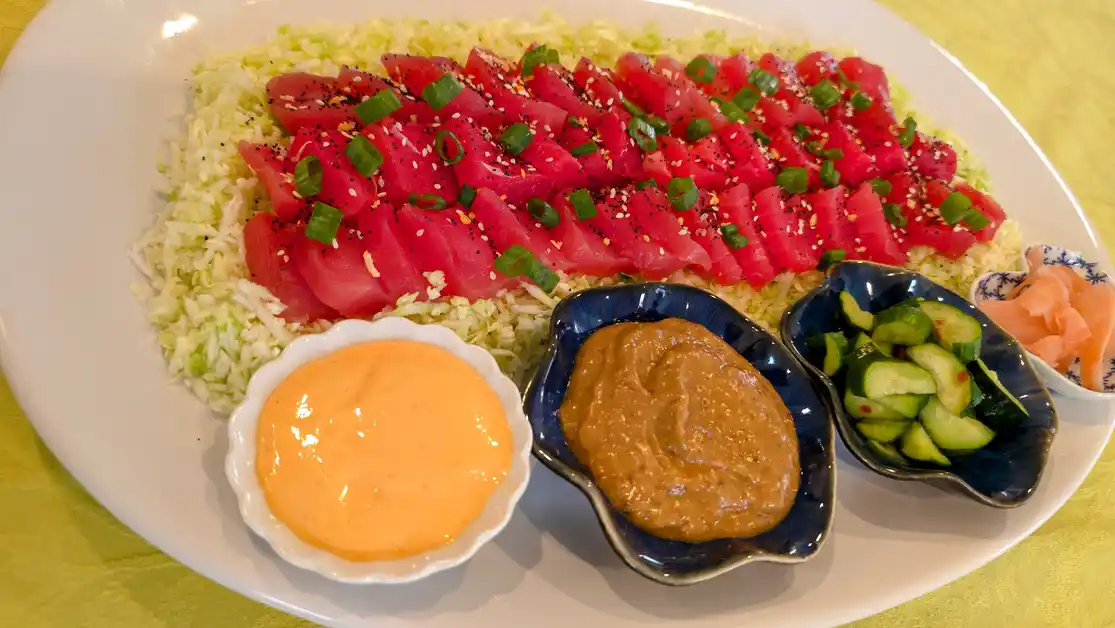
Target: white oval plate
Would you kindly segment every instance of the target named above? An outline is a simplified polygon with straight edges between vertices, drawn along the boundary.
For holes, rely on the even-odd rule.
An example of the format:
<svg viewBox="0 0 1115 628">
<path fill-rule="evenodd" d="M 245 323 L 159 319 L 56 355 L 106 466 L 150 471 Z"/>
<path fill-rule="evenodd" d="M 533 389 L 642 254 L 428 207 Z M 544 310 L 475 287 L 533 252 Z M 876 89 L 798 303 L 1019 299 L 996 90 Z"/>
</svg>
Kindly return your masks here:
<svg viewBox="0 0 1115 628">
<path fill-rule="evenodd" d="M 0 187 L 5 193 L 0 244 L 0 357 L 23 407 L 48 445 L 92 494 L 132 529 L 192 568 L 251 597 L 325 624 L 390 628 L 405 626 L 580 625 L 634 626 L 681 619 L 691 626 L 832 625 L 854 620 L 921 595 L 982 565 L 1033 531 L 1073 493 L 1096 460 L 1112 429 L 1112 405 L 1057 400 L 1062 423 L 1043 484 L 1028 505 L 1011 511 L 993 510 L 921 484 L 896 483 L 869 472 L 841 449 L 835 529 L 828 545 L 814 560 L 799 566 L 755 565 L 692 588 L 666 589 L 631 573 L 610 551 L 586 502 L 568 485 L 548 472 L 537 473 L 506 531 L 465 566 L 414 584 L 384 589 L 340 585 L 282 563 L 244 525 L 223 474 L 227 427 L 180 387 L 170 383 L 142 309 L 128 290 L 136 275 L 126 254 L 154 211 L 155 163 L 171 120 L 186 102 L 189 61 L 199 55 L 261 42 L 283 23 L 359 20 L 373 15 L 482 18 L 537 15 L 537 6 L 511 0 L 372 2 L 361 0 L 53 0 L 28 28 L 0 77 Z M 599 17 L 633 23 L 655 20 L 670 32 L 723 28 L 853 47 L 882 64 L 910 90 L 918 107 L 961 134 L 989 169 L 1000 201 L 1021 223 L 1028 239 L 1055 242 L 1110 265 L 1072 196 L 1029 138 L 978 81 L 917 31 L 868 0 L 845 0 L 837 11 L 826 0 L 736 0 L 694 5 L 684 0 L 561 1 L 561 12 L 576 21 Z M 190 20 L 197 25 L 177 38 L 162 37 Z"/>
</svg>

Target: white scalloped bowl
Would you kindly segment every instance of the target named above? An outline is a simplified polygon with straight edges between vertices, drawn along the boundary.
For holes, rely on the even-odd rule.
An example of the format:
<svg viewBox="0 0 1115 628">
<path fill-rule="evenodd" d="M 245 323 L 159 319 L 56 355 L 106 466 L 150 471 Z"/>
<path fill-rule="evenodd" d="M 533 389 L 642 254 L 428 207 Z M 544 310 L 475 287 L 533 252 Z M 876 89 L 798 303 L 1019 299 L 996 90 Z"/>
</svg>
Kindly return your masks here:
<svg viewBox="0 0 1115 628">
<path fill-rule="evenodd" d="M 268 543 L 283 560 L 336 581 L 361 584 L 411 582 L 464 563 L 506 526 L 529 481 L 532 430 L 522 410 L 520 393 L 515 384 L 501 372 L 494 358 L 482 348 L 466 343 L 449 329 L 435 325 L 420 325 L 401 318 L 385 318 L 377 321 L 349 320 L 338 323 L 323 333 L 304 336 L 295 340 L 273 361 L 260 368 L 250 380 L 244 401 L 232 414 L 228 427 L 230 444 L 225 467 L 227 477 L 238 499 L 240 513 L 250 528 Z M 353 562 L 307 544 L 296 536 L 272 513 L 264 498 L 255 469 L 256 435 L 260 410 L 271 392 L 296 369 L 308 362 L 350 345 L 388 339 L 418 341 L 441 347 L 473 366 L 497 394 L 504 408 L 513 439 L 512 462 L 505 479 L 491 496 L 481 514 L 451 543 L 423 554 L 392 561 Z"/>
</svg>

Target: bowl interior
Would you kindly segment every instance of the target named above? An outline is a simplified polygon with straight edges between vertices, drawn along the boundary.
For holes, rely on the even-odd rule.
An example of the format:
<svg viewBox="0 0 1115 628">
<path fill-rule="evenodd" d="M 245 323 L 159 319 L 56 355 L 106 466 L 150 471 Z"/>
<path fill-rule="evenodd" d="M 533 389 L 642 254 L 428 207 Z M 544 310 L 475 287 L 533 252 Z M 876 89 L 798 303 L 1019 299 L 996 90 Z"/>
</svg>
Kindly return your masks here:
<svg viewBox="0 0 1115 628">
<path fill-rule="evenodd" d="M 878 473 L 897 479 L 949 479 L 985 504 L 1006 507 L 1021 504 L 1033 493 L 1041 477 L 1057 422 L 1051 398 L 1018 343 L 964 298 L 934 283 L 920 274 L 866 262 L 844 262 L 833 267 L 822 285 L 794 305 L 784 316 L 781 327 L 783 338 L 828 390 L 841 437 L 855 456 Z M 807 340 L 817 335 L 843 329 L 838 293 L 847 289 L 861 304 L 874 313 L 913 297 L 940 301 L 959 308 L 981 321 L 983 337 L 980 358 L 998 374 L 1004 386 L 1020 400 L 1030 415 L 1024 423 L 999 430 L 995 439 L 986 447 L 968 455 L 950 457 L 954 464 L 946 470 L 917 462 L 899 466 L 881 460 L 871 451 L 842 406 L 843 383 L 838 375 L 835 382 L 818 369 L 822 356 Z"/>
<path fill-rule="evenodd" d="M 624 560 L 643 575 L 662 582 L 680 584 L 702 580 L 754 559 L 794 562 L 806 559 L 818 550 L 831 523 L 834 486 L 833 432 L 825 403 L 806 372 L 776 339 L 742 316 L 731 306 L 703 290 L 680 285 L 648 283 L 590 290 L 576 294 L 560 304 L 554 313 L 549 350 L 525 394 L 525 410 L 534 430 L 536 455 L 548 466 L 584 491 L 596 510 L 609 541 Z M 786 518 L 775 529 L 749 539 L 728 539 L 692 544 L 661 539 L 639 529 L 608 503 L 566 443 L 558 415 L 579 348 L 595 330 L 614 323 L 633 321 L 650 322 L 675 317 L 701 324 L 725 340 L 760 371 L 774 386 L 794 417 L 801 461 L 801 483 L 797 498 Z"/>
</svg>

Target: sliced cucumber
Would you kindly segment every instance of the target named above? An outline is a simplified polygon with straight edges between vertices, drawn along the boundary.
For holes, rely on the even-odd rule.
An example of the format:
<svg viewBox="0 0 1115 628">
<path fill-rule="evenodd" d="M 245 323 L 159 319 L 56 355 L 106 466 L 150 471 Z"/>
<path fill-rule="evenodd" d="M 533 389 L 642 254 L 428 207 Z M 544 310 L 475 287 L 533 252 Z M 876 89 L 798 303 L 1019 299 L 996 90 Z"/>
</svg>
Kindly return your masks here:
<svg viewBox="0 0 1115 628">
<path fill-rule="evenodd" d="M 951 466 L 949 459 L 940 451 L 921 424 L 913 423 L 907 431 L 902 435 L 900 443 L 900 450 L 903 455 L 914 460 L 929 462 L 942 466 Z"/>
<path fill-rule="evenodd" d="M 911 419 L 916 418 L 929 399 L 927 395 L 901 394 L 882 397 L 876 401 L 881 404 L 896 411 L 903 416 Z"/>
<path fill-rule="evenodd" d="M 974 377 L 971 380 L 971 399 L 969 408 L 973 408 L 981 403 L 984 397 L 983 393 L 977 384 Z"/>
<path fill-rule="evenodd" d="M 855 395 L 876 400 L 884 396 L 903 394 L 934 394 L 937 390 L 937 384 L 930 373 L 916 364 L 892 359 L 878 352 L 865 347 L 855 352 L 848 364 L 847 379 L 849 390 Z"/>
<path fill-rule="evenodd" d="M 970 405 L 971 399 L 971 378 L 965 366 L 949 351 L 935 344 L 925 344 L 907 348 L 906 357 L 932 374 L 937 386 L 937 395 L 946 408 L 954 414 L 958 414 Z"/>
<path fill-rule="evenodd" d="M 981 420 L 993 429 L 1000 431 L 1020 424 L 1029 416 L 1027 411 L 1020 401 L 1003 386 L 997 374 L 986 365 L 982 360 L 977 358 L 976 365 L 971 374 L 982 392 L 982 398 L 974 409 Z"/>
<path fill-rule="evenodd" d="M 874 326 L 874 316 L 861 308 L 853 296 L 847 291 L 842 291 L 839 296 L 840 301 L 843 313 L 848 322 L 855 327 L 870 332 Z"/>
<path fill-rule="evenodd" d="M 824 356 L 823 363 L 823 371 L 827 376 L 832 377 L 843 368 L 845 360 L 845 355 L 848 351 L 849 344 L 848 340 L 844 334 L 839 332 L 831 332 L 823 335 Z"/>
<path fill-rule="evenodd" d="M 984 447 L 995 437 L 995 433 L 977 419 L 966 416 L 959 416 L 949 411 L 937 398 L 930 400 L 919 416 L 926 432 L 939 448 L 948 450 L 971 451 Z"/>
<path fill-rule="evenodd" d="M 887 355 L 892 356 L 894 355 L 894 344 L 887 342 L 877 342 L 873 341 L 875 345 L 879 350 L 881 352 Z"/>
<path fill-rule="evenodd" d="M 880 352 L 886 355 L 893 355 L 894 347 L 892 343 L 881 343 L 873 341 L 867 334 L 862 332 L 856 335 L 856 339 L 853 345 L 853 350 L 860 349 L 867 345 L 871 345 Z"/>
<path fill-rule="evenodd" d="M 855 395 L 850 390 L 846 390 L 843 401 L 845 409 L 849 415 L 857 419 L 865 419 L 877 421 L 902 421 L 907 418 L 897 411 L 876 401 Z"/>
<path fill-rule="evenodd" d="M 954 353 L 962 362 L 967 363 L 979 357 L 982 339 L 982 327 L 977 319 L 948 304 L 934 301 L 921 301 L 918 306 L 930 319 L 933 326 L 933 336 L 940 345 Z"/>
<path fill-rule="evenodd" d="M 881 443 L 868 439 L 867 442 L 868 447 L 885 462 L 894 465 L 904 465 L 908 464 L 908 460 L 904 457 L 899 452 L 893 445 Z"/>
<path fill-rule="evenodd" d="M 856 429 L 867 438 L 882 443 L 889 443 L 898 439 L 906 430 L 910 426 L 910 422 L 906 421 L 861 421 L 856 424 Z"/>
<path fill-rule="evenodd" d="M 872 340 L 877 343 L 891 343 L 905 345 L 917 345 L 926 342 L 933 330 L 932 322 L 926 314 L 913 302 L 904 302 L 877 313 L 875 320 L 875 326 L 872 336 Z"/>
</svg>

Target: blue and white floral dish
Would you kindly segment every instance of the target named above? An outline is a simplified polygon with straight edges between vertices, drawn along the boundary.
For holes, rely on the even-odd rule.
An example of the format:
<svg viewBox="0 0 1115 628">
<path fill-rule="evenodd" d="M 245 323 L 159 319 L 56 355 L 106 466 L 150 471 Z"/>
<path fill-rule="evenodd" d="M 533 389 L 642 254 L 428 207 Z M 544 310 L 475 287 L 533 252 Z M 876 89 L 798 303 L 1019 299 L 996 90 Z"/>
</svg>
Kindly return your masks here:
<svg viewBox="0 0 1115 628">
<path fill-rule="evenodd" d="M 1081 384 L 1079 360 L 1075 360 L 1068 370 L 1067 375 L 1063 374 L 1034 354 L 1030 353 L 1034 365 L 1048 387 L 1055 392 L 1064 396 L 1083 400 L 1110 401 L 1115 399 L 1115 359 L 1109 362 L 1104 381 L 1104 392 L 1089 390 Z M 1045 265 L 1068 267 L 1093 284 L 1106 283 L 1115 287 L 1115 281 L 1099 267 L 1098 263 L 1086 259 L 1081 254 L 1048 244 L 1035 244 L 1025 248 L 1022 253 L 1022 265 L 1028 267 L 1027 256 L 1033 249 L 1041 249 Z M 1024 281 L 1029 274 L 1028 270 L 1016 271 L 994 271 L 980 276 L 972 285 L 969 295 L 970 301 L 975 304 L 990 300 L 1006 300 L 1012 291 Z"/>
</svg>

